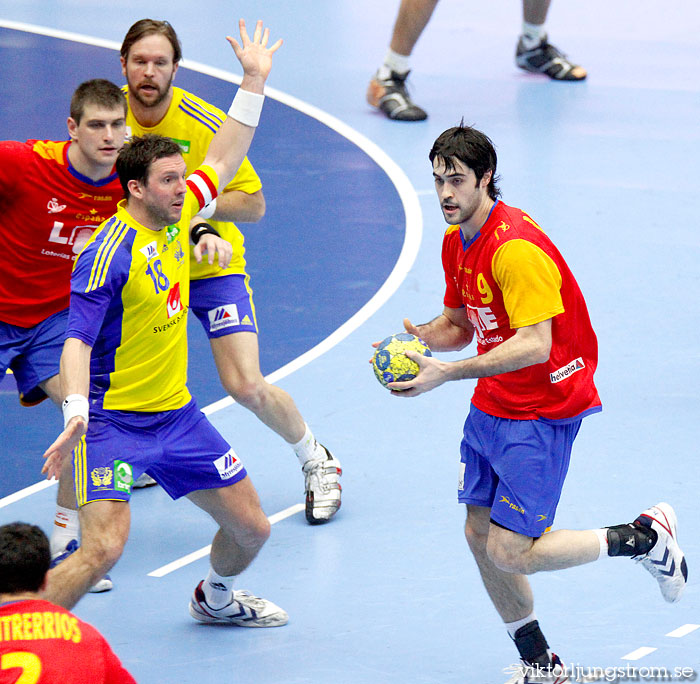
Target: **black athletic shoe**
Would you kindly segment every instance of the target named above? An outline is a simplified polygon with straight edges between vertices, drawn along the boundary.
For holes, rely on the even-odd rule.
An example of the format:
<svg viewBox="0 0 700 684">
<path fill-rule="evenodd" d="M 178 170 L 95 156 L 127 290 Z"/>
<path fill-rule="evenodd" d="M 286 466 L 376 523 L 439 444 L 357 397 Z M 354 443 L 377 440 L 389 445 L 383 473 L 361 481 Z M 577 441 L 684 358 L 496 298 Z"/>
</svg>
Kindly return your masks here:
<svg viewBox="0 0 700 684">
<path fill-rule="evenodd" d="M 546 34 L 541 43 L 532 49 L 526 49 L 523 44 L 522 39 L 519 40 L 516 51 L 516 65 L 527 71 L 545 74 L 554 80 L 567 81 L 580 81 L 585 79 L 587 74 L 579 75 L 572 73 L 579 65 L 574 64 L 557 48 L 549 43 Z"/>
<path fill-rule="evenodd" d="M 402 76 L 392 71 L 389 79 L 379 79 L 377 75 L 370 81 L 367 93 L 367 101 L 370 105 L 379 109 L 390 119 L 404 121 L 421 121 L 427 118 L 428 114 L 411 100 L 406 87 L 406 80 L 410 71 Z"/>
</svg>

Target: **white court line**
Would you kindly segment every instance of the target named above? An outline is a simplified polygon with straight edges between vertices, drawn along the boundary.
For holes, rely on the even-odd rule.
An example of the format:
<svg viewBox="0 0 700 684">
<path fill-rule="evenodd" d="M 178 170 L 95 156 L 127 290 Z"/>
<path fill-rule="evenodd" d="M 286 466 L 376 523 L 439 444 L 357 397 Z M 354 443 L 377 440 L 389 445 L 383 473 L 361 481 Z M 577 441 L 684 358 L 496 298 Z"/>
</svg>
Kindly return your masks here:
<svg viewBox="0 0 700 684">
<path fill-rule="evenodd" d="M 696 624 L 692 624 L 688 623 L 664 635 L 668 637 L 680 638 L 685 636 L 693 632 L 698 629 L 700 629 L 700 625 Z"/>
<path fill-rule="evenodd" d="M 202 548 L 161 567 L 149 573 L 148 576 L 157 577 L 162 577 L 208 555 L 211 549 L 211 544 Z M 274 524 L 295 514 L 304 510 L 305 504 L 296 504 L 292 506 L 268 517 L 270 524 Z"/>
<path fill-rule="evenodd" d="M 0 499 L 0 509 L 16 502 L 26 497 L 52 486 L 56 485 L 58 481 L 56 480 L 42 480 L 36 483 L 14 493 L 6 496 Z"/>
<path fill-rule="evenodd" d="M 360 133 L 332 115 L 292 96 L 266 86 L 266 95 L 316 119 L 349 140 L 361 149 L 382 168 L 395 186 L 402 203 L 406 219 L 406 228 L 404 242 L 396 264 L 386 280 L 372 298 L 345 323 L 314 347 L 279 369 L 265 376 L 268 382 L 273 383 L 289 375 L 324 354 L 348 336 L 382 307 L 404 281 L 415 261 L 422 238 L 423 221 L 420 203 L 415 189 L 402 169 L 378 146 Z M 120 43 L 24 23 L 0 19 L 1 27 L 73 41 L 119 51 Z M 180 66 L 230 82 L 240 84 L 241 77 L 226 71 L 189 60 L 183 59 Z M 236 402 L 228 396 L 203 408 L 204 415 L 209 415 Z M 15 494 L 25 493 L 10 503 L 35 493 L 29 487 Z"/>
<path fill-rule="evenodd" d="M 644 657 L 657 650 L 657 648 L 653 647 L 641 647 L 621 657 L 621 659 L 626 660 L 638 660 Z"/>
</svg>

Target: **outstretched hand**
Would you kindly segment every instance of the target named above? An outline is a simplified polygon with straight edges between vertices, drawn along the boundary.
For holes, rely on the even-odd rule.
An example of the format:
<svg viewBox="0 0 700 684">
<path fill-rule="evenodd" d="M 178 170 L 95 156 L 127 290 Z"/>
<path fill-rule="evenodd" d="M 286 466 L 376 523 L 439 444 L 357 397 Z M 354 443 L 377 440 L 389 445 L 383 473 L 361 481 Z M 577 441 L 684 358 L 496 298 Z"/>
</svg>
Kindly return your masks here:
<svg viewBox="0 0 700 684">
<path fill-rule="evenodd" d="M 419 371 L 416 377 L 410 381 L 394 382 L 386 384 L 393 395 L 410 398 L 432 390 L 450 379 L 448 375 L 448 364 L 431 356 L 425 356 L 414 350 L 405 350 L 405 355 L 419 365 Z"/>
<path fill-rule="evenodd" d="M 256 24 L 252 41 L 247 33 L 245 21 L 240 18 L 239 27 L 241 42 L 230 36 L 226 37 L 242 66 L 246 76 L 265 80 L 270 73 L 272 62 L 272 55 L 282 44 L 282 39 L 277 40 L 271 47 L 267 47 L 269 40 L 269 28 L 263 29 L 263 22 L 259 19 Z"/>
<path fill-rule="evenodd" d="M 46 475 L 46 479 L 59 479 L 63 463 L 69 456 L 87 430 L 87 423 L 81 416 L 74 416 L 70 421 L 62 433 L 46 451 L 43 455 L 45 462 L 41 472 Z"/>
</svg>

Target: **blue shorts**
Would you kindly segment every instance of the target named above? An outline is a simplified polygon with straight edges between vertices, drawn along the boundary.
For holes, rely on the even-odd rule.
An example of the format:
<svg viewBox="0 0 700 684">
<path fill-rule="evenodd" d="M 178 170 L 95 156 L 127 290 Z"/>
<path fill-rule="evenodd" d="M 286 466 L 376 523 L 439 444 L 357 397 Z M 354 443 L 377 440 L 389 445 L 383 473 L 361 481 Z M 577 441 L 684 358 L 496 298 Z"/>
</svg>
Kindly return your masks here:
<svg viewBox="0 0 700 684">
<path fill-rule="evenodd" d="M 19 389 L 21 401 L 26 404 L 34 404 L 46 398 L 46 394 L 37 386 L 42 382 L 58 374 L 68 316 L 68 308 L 54 314 L 35 326 L 26 328 L 0 322 L 0 380 L 4 377 L 8 368 L 12 369 Z"/>
<path fill-rule="evenodd" d="M 536 420 L 511 420 L 492 416 L 481 411 L 472 405 L 464 426 L 464 434 L 461 446 L 461 475 L 458 490 L 458 501 L 462 503 L 491 508 L 491 520 L 512 531 L 535 538 L 540 537 L 552 525 L 569 464 L 572 446 L 581 424 L 581 419 L 564 424 L 554 424 Z"/>
<path fill-rule="evenodd" d="M 154 413 L 124 412 L 90 408 L 88 431 L 74 451 L 74 475 L 79 506 L 98 500 L 129 500 L 133 481 L 145 471 L 152 476 L 172 498 L 176 499 L 193 491 L 227 486 L 246 478 L 246 470 L 230 446 L 199 410 L 195 401 L 191 400 L 186 406 L 176 410 Z"/>
<path fill-rule="evenodd" d="M 193 280 L 190 284 L 190 307 L 203 326 L 206 333 L 210 339 L 244 331 L 257 333 L 257 326 L 252 298 L 252 290 L 249 285 L 249 276 L 244 274 L 234 274 L 226 276 Z"/>
</svg>

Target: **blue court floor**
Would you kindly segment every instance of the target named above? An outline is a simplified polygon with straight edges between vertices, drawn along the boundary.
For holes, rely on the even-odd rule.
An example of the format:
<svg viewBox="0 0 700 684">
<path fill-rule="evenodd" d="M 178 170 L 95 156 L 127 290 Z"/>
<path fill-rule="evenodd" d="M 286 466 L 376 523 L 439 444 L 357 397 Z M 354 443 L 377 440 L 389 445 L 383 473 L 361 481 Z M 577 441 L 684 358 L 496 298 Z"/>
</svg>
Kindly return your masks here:
<svg viewBox="0 0 700 684">
<path fill-rule="evenodd" d="M 235 34 L 239 14 L 251 23 L 260 16 L 286 42 L 275 58 L 267 106 L 250 157 L 262 177 L 269 213 L 259 225 L 244 226 L 260 324 L 263 371 L 293 396 L 310 426 L 343 463 L 343 507 L 332 524 L 311 528 L 297 509 L 303 498 L 303 479 L 290 449 L 243 408 L 225 402 L 201 331 L 191 325 L 191 390 L 244 461 L 273 525 L 272 538 L 238 584 L 283 606 L 291 616 L 288 626 L 270 631 L 198 625 L 187 614 L 188 597 L 207 569 L 207 557 L 169 565 L 210 544 L 214 525 L 188 501 L 172 502 L 158 487 L 134 494 L 131 540 L 113 573 L 114 591 L 85 597 L 75 611 L 102 631 L 139 682 L 274 684 L 500 684 L 517 654 L 488 599 L 462 536 L 464 513 L 456 501 L 460 433 L 474 383 L 453 383 L 412 401 L 393 398 L 377 384 L 368 365 L 372 342 L 400 329 L 403 316 L 420 323 L 442 311 L 440 245 L 445 226 L 434 192 L 427 154 L 436 135 L 463 119 L 486 132 L 496 142 L 504 201 L 526 210 L 556 242 L 582 286 L 599 340 L 600 362 L 596 378 L 605 411 L 584 420 L 557 515 L 556 527 L 580 529 L 623 523 L 659 500 L 674 504 L 691 577 L 679 604 L 665 604 L 652 577 L 628 561 L 613 559 L 532 578 L 538 617 L 551 646 L 569 664 L 625 669 L 640 681 L 653 681 L 651 667 L 700 669 L 700 586 L 698 582 L 700 514 L 695 495 L 700 478 L 699 234 L 697 216 L 700 199 L 700 10 L 687 0 L 659 5 L 648 0 L 576 3 L 554 0 L 548 23 L 550 38 L 590 71 L 585 84 L 559 84 L 520 72 L 512 62 L 520 18 L 519 3 L 442 0 L 414 53 L 410 81 L 415 100 L 431 114 L 425 123 L 392 123 L 365 105 L 364 89 L 386 50 L 398 2 L 304 0 L 226 3 L 214 0 L 203 8 L 169 1 L 102 6 L 82 0 L 11 0 L 0 7 L 0 138 L 63 137 L 68 95 L 81 79 L 103 76 L 121 83 L 116 48 L 130 24 L 145 16 L 168 19 L 178 31 L 191 72 L 179 71 L 176 83 L 228 104 L 238 70 L 224 34 Z M 0 523 L 23 518 L 50 530 L 56 488 L 38 488 L 41 453 L 60 430 L 60 416 L 51 406 L 19 409 L 10 377 L 0 384 Z"/>
</svg>

